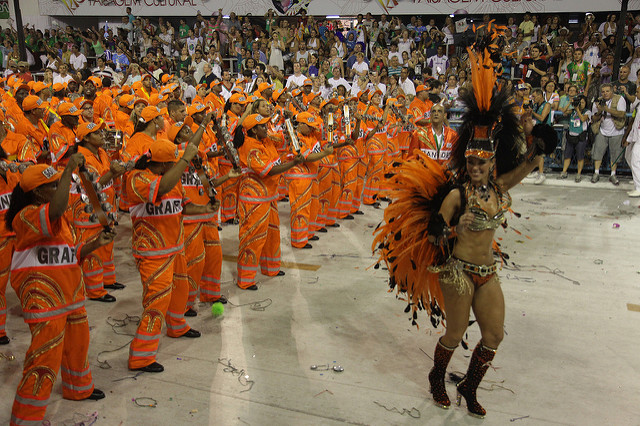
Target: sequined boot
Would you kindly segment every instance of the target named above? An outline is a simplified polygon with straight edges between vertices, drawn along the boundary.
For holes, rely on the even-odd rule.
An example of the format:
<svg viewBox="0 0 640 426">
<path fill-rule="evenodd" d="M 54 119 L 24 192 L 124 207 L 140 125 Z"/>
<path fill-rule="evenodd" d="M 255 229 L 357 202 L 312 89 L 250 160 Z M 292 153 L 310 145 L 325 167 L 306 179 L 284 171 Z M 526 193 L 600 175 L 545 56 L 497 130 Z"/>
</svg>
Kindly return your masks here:
<svg viewBox="0 0 640 426">
<path fill-rule="evenodd" d="M 485 346 L 480 341 L 475 348 L 465 377 L 457 386 L 457 405 L 459 406 L 461 402 L 461 398 L 464 397 L 469 414 L 475 417 L 482 418 L 486 415 L 486 411 L 478 402 L 476 398 L 476 391 L 491 362 L 495 356 L 496 350 Z"/>
<path fill-rule="evenodd" d="M 434 352 L 434 365 L 429 374 L 430 392 L 431 392 L 436 405 L 444 409 L 448 409 L 451 403 L 446 391 L 444 380 L 447 366 L 456 347 L 452 348 L 445 346 L 439 339 Z"/>
</svg>

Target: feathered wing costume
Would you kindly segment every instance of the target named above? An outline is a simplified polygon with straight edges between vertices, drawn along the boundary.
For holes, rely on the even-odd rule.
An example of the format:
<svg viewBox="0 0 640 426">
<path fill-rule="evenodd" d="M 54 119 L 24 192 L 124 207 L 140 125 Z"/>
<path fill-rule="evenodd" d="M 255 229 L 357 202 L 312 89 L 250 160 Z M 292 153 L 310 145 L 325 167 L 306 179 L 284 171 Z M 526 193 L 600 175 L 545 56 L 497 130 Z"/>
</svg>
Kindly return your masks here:
<svg viewBox="0 0 640 426">
<path fill-rule="evenodd" d="M 466 157 L 496 158 L 496 169 L 492 178 L 512 170 L 524 161 L 527 156 L 527 142 L 505 86 L 497 83 L 494 58 L 499 57 L 500 39 L 494 31 L 488 35 L 468 51 L 472 70 L 473 91 L 463 99 L 467 107 L 449 163 L 446 169 L 423 153 L 416 150 L 414 159 L 395 164 L 387 175 L 385 196 L 392 200 L 385 210 L 383 222 L 376 228 L 372 249 L 379 252 L 381 260 L 387 265 L 390 276 L 389 285 L 399 293 L 406 293 L 408 304 L 404 312 L 412 312 L 411 323 L 417 326 L 418 310 L 426 310 L 434 327 L 445 321 L 445 307 L 437 270 L 449 257 L 456 235 L 444 233 L 448 240 L 444 244 L 436 245 L 428 241 L 428 236 L 439 233 L 437 221 L 432 220 L 438 213 L 444 199 L 451 190 L 461 187 L 469 179 L 466 168 Z M 442 224 L 443 228 L 456 225 L 460 217 L 454 217 L 451 224 Z M 459 212 L 465 212 L 466 200 L 463 196 L 463 205 Z M 551 149 L 538 143 L 541 152 Z M 542 133 L 538 127 L 534 132 Z"/>
</svg>

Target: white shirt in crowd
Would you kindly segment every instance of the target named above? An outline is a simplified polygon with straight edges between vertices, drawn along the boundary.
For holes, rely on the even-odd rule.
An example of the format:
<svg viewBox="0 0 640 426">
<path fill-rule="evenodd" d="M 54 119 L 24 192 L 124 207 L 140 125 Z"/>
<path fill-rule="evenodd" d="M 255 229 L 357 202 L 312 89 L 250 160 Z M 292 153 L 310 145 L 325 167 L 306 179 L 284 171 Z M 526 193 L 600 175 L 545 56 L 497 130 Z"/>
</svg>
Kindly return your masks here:
<svg viewBox="0 0 640 426">
<path fill-rule="evenodd" d="M 359 73 L 370 70 L 367 63 L 363 61 L 362 63 L 355 62 L 352 67 L 352 69 Z"/>
<path fill-rule="evenodd" d="M 328 80 L 328 81 L 334 90 L 335 89 L 339 86 L 342 85 L 345 87 L 347 92 L 349 92 L 351 88 L 351 85 L 343 78 L 335 79 L 337 78 L 333 77 Z"/>
<path fill-rule="evenodd" d="M 287 80 L 285 88 L 289 88 L 294 84 L 298 87 L 302 87 L 304 84 L 304 82 L 308 77 L 303 74 L 298 75 L 297 77 L 294 73 L 293 75 L 289 76 Z"/>
<path fill-rule="evenodd" d="M 439 75 L 445 73 L 448 67 L 448 58 L 445 54 L 441 57 L 434 55 L 428 59 L 427 63 L 432 69 L 432 74 L 434 78 L 438 78 Z"/>
<path fill-rule="evenodd" d="M 82 69 L 86 66 L 87 60 L 84 54 L 80 53 L 77 56 L 72 53 L 69 58 L 70 65 L 77 71 L 81 70 Z"/>
<path fill-rule="evenodd" d="M 603 136 L 607 137 L 623 135 L 625 131 L 624 127 L 619 130 L 615 128 L 615 125 L 611 114 L 608 113 L 602 118 L 600 126 L 600 132 Z M 626 102 L 624 97 L 620 95 L 620 98 L 616 106 L 616 110 L 621 111 L 626 111 Z M 598 102 L 594 102 L 592 109 L 592 113 L 595 114 L 598 112 L 597 103 Z M 613 99 L 610 99 L 606 104 L 608 108 L 612 108 L 611 106 Z"/>
<path fill-rule="evenodd" d="M 57 73 L 54 73 L 53 82 L 53 84 L 62 83 L 60 84 L 68 83 L 71 79 L 72 81 L 72 76 L 68 74 L 66 76 L 62 77 L 61 74 Z"/>
<path fill-rule="evenodd" d="M 376 85 L 372 84 L 374 83 L 369 83 L 367 87 L 367 88 L 371 94 L 374 90 L 379 90 L 383 93 L 383 97 L 385 95 L 387 90 L 386 85 L 379 83 Z"/>
<path fill-rule="evenodd" d="M 414 96 L 416 95 L 415 86 L 413 82 L 408 78 L 402 82 L 401 77 L 398 82 L 398 83 L 400 87 L 403 91 L 406 96 Z"/>
<path fill-rule="evenodd" d="M 207 62 L 203 59 L 201 59 L 200 62 L 193 62 L 193 64 L 192 64 L 195 68 L 194 74 L 194 78 L 196 82 L 200 82 L 201 79 L 204 74 L 204 67 Z"/>
</svg>

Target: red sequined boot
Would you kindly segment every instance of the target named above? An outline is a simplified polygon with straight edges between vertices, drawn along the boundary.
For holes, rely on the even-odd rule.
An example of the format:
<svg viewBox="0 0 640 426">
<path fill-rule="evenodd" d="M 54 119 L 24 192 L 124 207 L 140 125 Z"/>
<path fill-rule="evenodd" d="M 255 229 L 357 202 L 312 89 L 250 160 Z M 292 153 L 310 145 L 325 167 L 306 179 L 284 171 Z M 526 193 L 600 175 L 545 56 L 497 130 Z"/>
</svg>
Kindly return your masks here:
<svg viewBox="0 0 640 426">
<path fill-rule="evenodd" d="M 446 346 L 439 340 L 434 351 L 434 365 L 429 374 L 430 392 L 431 392 L 436 405 L 444 409 L 448 409 L 451 403 L 446 391 L 444 380 L 447 366 L 456 348 L 450 348 Z"/>
<path fill-rule="evenodd" d="M 481 340 L 475 348 L 465 377 L 457 386 L 457 405 L 459 406 L 461 402 L 461 398 L 464 397 L 469 414 L 475 417 L 482 418 L 486 415 L 486 411 L 478 402 L 476 398 L 476 392 L 479 385 L 496 353 L 497 350 L 484 346 Z"/>
</svg>

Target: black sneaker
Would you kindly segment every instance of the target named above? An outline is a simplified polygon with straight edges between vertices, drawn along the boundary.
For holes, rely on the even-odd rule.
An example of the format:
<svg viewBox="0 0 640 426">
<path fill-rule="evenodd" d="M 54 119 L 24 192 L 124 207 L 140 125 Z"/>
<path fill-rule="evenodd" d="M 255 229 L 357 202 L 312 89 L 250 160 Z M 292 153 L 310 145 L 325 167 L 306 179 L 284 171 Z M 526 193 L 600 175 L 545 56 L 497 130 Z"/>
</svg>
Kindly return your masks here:
<svg viewBox="0 0 640 426">
<path fill-rule="evenodd" d="M 197 316 L 197 312 L 192 308 L 189 308 L 184 314 L 185 317 L 195 317 Z"/>
<path fill-rule="evenodd" d="M 319 240 L 319 237 L 315 235 L 311 237 L 307 240 L 311 241 L 315 241 Z"/>
<path fill-rule="evenodd" d="M 90 298 L 90 300 L 102 302 L 111 303 L 116 301 L 116 298 L 113 296 L 109 294 L 107 294 L 103 296 L 98 298 Z"/>
<path fill-rule="evenodd" d="M 137 368 L 130 368 L 131 371 L 140 371 L 152 373 L 159 373 L 164 371 L 164 366 L 157 362 L 153 362 L 153 363 L 143 367 Z"/>
<path fill-rule="evenodd" d="M 124 289 L 126 286 L 123 284 L 116 282 L 112 284 L 105 284 L 104 287 L 103 285 L 104 289 L 115 290 Z"/>
</svg>

